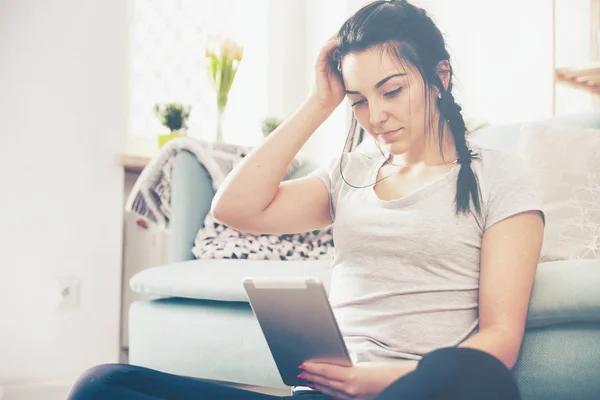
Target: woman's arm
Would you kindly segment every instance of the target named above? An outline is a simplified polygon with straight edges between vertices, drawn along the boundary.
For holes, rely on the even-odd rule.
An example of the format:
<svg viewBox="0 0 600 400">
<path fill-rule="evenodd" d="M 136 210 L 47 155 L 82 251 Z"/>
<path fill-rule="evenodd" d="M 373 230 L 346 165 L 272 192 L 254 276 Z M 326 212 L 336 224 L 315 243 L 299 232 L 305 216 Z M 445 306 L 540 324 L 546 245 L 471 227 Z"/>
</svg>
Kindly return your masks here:
<svg viewBox="0 0 600 400">
<path fill-rule="evenodd" d="M 213 199 L 211 213 L 216 219 L 228 225 L 239 224 L 243 230 L 256 228 L 257 224 L 239 222 L 246 220 L 261 219 L 261 215 L 274 200 L 279 191 L 282 180 L 289 164 L 319 126 L 333 113 L 345 96 L 345 91 L 340 74 L 330 68 L 330 54 L 336 43 L 335 36 L 327 41 L 319 53 L 315 67 L 315 86 L 311 94 L 296 112 L 264 140 L 261 144 L 242 160 L 226 178 Z M 269 223 L 258 223 L 260 229 L 277 230 Z M 295 205 L 302 203 L 302 196 L 291 203 Z M 291 197 L 305 188 L 296 188 Z M 323 226 L 327 221 L 318 218 Z M 314 189 L 316 185 L 309 183 L 310 188 Z M 282 210 L 290 213 L 297 210 Z"/>
<path fill-rule="evenodd" d="M 215 195 L 212 204 L 212 214 L 218 220 L 229 223 L 232 218 L 243 218 L 260 214 L 271 203 L 277 192 L 280 184 L 290 163 L 318 127 L 328 118 L 332 110 L 322 108 L 313 97 L 309 97 L 295 113 L 265 139 L 261 145 L 256 148 L 241 161 L 226 178 L 221 187 Z"/>
<path fill-rule="evenodd" d="M 520 213 L 501 221 L 487 229 L 484 234 L 481 247 L 481 261 L 479 295 L 479 332 L 458 346 L 474 348 L 491 354 L 502 361 L 508 368 L 512 368 L 517 361 L 524 332 L 530 297 L 542 246 L 544 225 L 541 215 L 537 210 Z"/>
</svg>

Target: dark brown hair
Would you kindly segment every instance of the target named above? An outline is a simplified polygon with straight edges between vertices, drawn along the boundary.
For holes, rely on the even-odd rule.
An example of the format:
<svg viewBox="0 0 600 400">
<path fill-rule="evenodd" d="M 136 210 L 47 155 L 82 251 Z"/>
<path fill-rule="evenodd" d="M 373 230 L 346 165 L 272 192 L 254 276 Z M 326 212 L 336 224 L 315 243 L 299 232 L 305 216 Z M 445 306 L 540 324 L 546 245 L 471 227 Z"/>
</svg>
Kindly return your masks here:
<svg viewBox="0 0 600 400">
<path fill-rule="evenodd" d="M 423 78 L 427 108 L 430 111 L 429 94 L 432 87 L 436 87 L 441 95 L 437 100 L 437 105 L 440 111 L 438 134 L 441 152 L 443 157 L 444 122 L 448 123 L 458 154 L 458 161 L 461 165 L 458 175 L 455 203 L 457 213 L 469 214 L 471 199 L 478 214 L 481 213 L 480 197 L 478 179 L 471 167 L 472 156 L 467 144 L 465 136 L 467 131 L 460 107 L 456 102 L 452 93 L 452 81 L 453 73 L 451 65 L 448 72 L 450 76 L 447 90 L 445 89 L 439 76 L 438 64 L 442 61 L 450 59 L 442 33 L 424 10 L 404 1 L 375 1 L 362 8 L 342 25 L 337 36 L 337 43 L 331 54 L 331 67 L 341 73 L 341 60 L 346 54 L 359 52 L 375 47 L 379 47 L 400 61 L 412 64 Z M 343 153 L 349 152 L 353 145 L 360 142 L 365 133 L 353 116 L 351 125 Z M 343 165 L 340 161 L 340 173 Z M 430 119 L 433 114 L 429 112 Z"/>
</svg>

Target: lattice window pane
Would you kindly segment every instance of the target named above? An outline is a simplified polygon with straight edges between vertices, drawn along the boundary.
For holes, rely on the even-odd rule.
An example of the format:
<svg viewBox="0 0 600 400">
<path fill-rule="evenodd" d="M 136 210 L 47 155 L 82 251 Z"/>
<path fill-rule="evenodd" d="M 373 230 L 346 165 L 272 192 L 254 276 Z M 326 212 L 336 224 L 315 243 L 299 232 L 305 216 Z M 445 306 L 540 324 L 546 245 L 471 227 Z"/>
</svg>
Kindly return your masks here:
<svg viewBox="0 0 600 400">
<path fill-rule="evenodd" d="M 218 2 L 191 0 L 130 0 L 130 57 L 129 134 L 137 136 L 154 136 L 167 132 L 153 112 L 155 103 L 178 102 L 189 104 L 193 107 L 188 124 L 190 136 L 212 141 L 216 134 L 216 96 L 206 76 L 205 59 L 205 40 L 209 34 L 222 34 L 230 36 L 244 47 L 244 57 L 230 93 L 224 124 L 224 137 L 227 142 L 243 144 L 256 144 L 262 137 L 260 130 L 260 120 L 266 116 L 268 85 L 267 65 L 268 37 L 268 0 L 222 0 Z"/>
</svg>

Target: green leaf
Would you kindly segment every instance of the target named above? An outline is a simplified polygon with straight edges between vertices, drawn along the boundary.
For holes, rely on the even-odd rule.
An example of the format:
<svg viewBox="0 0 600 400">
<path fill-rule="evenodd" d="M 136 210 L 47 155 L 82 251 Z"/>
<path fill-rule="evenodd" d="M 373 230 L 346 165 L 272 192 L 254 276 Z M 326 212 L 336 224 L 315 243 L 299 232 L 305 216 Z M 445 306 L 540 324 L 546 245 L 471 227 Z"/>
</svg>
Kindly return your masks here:
<svg viewBox="0 0 600 400">
<path fill-rule="evenodd" d="M 160 105 L 156 104 L 154 108 L 157 115 L 160 119 L 162 124 L 166 127 L 171 131 L 179 130 L 182 128 L 187 128 L 186 121 L 191 111 L 191 106 L 185 106 L 179 103 L 168 103 L 161 107 Z"/>
<path fill-rule="evenodd" d="M 217 89 L 217 79 L 219 60 L 215 54 L 212 54 L 209 61 L 208 66 L 208 72 L 209 78 L 215 90 Z"/>
</svg>

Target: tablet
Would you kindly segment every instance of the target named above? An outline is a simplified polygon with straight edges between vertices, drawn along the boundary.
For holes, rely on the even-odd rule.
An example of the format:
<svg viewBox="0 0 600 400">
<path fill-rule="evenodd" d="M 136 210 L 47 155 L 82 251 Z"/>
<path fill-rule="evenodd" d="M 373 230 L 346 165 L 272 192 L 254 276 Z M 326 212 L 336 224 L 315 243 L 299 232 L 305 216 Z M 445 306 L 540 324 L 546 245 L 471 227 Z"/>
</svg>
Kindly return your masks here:
<svg viewBox="0 0 600 400">
<path fill-rule="evenodd" d="M 298 367 L 305 361 L 325 362 L 342 366 L 353 366 L 352 362 L 332 310 L 325 290 L 321 281 L 316 278 L 304 277 L 262 278 L 243 278 L 243 284 L 253 311 L 258 321 L 280 374 L 285 385 L 293 386 L 306 384 L 302 381 L 296 377 L 301 371 Z"/>
</svg>

